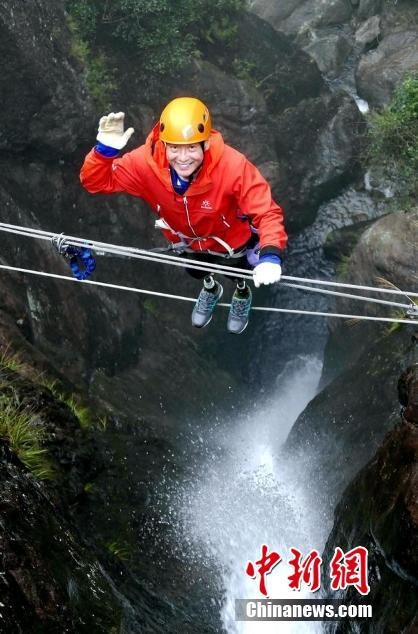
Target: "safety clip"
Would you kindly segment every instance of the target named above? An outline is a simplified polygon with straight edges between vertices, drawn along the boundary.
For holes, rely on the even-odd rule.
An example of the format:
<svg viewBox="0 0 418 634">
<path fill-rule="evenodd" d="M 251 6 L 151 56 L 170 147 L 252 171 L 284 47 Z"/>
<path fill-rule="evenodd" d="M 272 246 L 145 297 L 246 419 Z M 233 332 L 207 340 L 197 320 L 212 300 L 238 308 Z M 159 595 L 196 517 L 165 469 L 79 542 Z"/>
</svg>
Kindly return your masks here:
<svg viewBox="0 0 418 634">
<path fill-rule="evenodd" d="M 409 307 L 406 312 L 406 314 L 410 319 L 418 318 L 418 304 L 412 303 L 409 306 Z"/>
<path fill-rule="evenodd" d="M 79 280 L 84 280 L 90 277 L 96 267 L 96 261 L 93 256 L 90 248 L 82 246 L 75 246 L 68 243 L 63 233 L 59 235 L 51 237 L 52 246 L 56 249 L 59 254 L 69 261 L 69 263 L 73 277 Z"/>
</svg>

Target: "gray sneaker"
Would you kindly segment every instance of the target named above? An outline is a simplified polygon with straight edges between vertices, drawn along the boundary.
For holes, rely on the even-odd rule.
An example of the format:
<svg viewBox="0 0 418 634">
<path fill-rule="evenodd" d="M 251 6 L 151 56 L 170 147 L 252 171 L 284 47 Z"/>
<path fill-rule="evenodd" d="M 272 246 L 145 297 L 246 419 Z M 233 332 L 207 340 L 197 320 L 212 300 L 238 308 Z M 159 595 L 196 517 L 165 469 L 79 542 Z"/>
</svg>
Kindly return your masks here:
<svg viewBox="0 0 418 634">
<path fill-rule="evenodd" d="M 242 297 L 236 289 L 233 295 L 227 322 L 227 328 L 230 333 L 239 334 L 243 332 L 248 325 L 252 299 L 252 294 L 250 288 L 247 287 L 248 296 Z"/>
<path fill-rule="evenodd" d="M 202 288 L 192 313 L 192 325 L 198 328 L 202 328 L 208 325 L 212 318 L 216 306 L 223 294 L 223 286 L 215 280 L 216 288 L 213 290 L 209 291 L 204 288 Z"/>
</svg>

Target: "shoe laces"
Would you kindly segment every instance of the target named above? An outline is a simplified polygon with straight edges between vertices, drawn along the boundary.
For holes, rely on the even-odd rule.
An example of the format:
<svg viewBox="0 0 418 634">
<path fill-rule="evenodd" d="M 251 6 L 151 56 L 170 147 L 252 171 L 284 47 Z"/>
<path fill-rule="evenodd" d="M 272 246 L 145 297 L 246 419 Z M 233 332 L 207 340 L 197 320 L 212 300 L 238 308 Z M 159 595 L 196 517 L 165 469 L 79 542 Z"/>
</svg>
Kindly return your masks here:
<svg viewBox="0 0 418 634">
<path fill-rule="evenodd" d="M 211 310 L 215 307 L 217 302 L 219 298 L 219 289 L 215 292 L 210 292 L 203 288 L 199 295 L 197 305 L 197 310 L 201 312 L 206 312 Z"/>
<path fill-rule="evenodd" d="M 240 298 L 235 296 L 233 296 L 231 304 L 231 314 L 235 317 L 241 318 L 243 317 L 247 317 L 249 313 L 251 306 L 251 297 L 244 298 Z"/>
</svg>

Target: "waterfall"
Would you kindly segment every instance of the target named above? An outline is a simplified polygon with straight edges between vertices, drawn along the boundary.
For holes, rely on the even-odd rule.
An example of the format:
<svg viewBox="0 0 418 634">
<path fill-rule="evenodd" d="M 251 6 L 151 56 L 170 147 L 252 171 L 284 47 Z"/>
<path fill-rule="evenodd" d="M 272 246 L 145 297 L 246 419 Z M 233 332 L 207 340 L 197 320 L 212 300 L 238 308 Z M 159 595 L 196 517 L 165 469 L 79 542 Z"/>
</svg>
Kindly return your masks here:
<svg viewBox="0 0 418 634">
<path fill-rule="evenodd" d="M 171 509 L 177 508 L 170 520 L 176 524 L 177 539 L 186 541 L 188 557 L 192 551 L 195 556 L 219 572 L 219 581 L 223 598 L 220 608 L 223 627 L 228 634 L 255 634 L 267 632 L 314 632 L 318 624 L 297 622 L 249 623 L 235 621 L 235 598 L 264 598 L 259 592 L 258 581 L 250 578 L 245 572 L 247 561 L 260 559 L 262 543 L 281 554 L 283 560 L 266 579 L 270 598 L 307 598 L 308 594 L 289 590 L 288 583 L 290 548 L 297 547 L 305 554 L 314 548 L 321 553 L 326 535 L 324 523 L 316 520 L 315 500 L 308 499 L 306 490 L 296 484 L 292 475 L 300 467 L 284 457 L 278 458 L 279 450 L 296 418 L 315 394 L 321 370 L 321 360 L 312 356 L 300 356 L 289 363 L 277 379 L 275 393 L 261 403 L 255 403 L 251 411 L 237 413 L 231 421 L 199 432 L 199 441 L 205 449 L 202 461 L 192 467 L 193 476 L 187 484 L 183 484 L 171 500 Z"/>
</svg>

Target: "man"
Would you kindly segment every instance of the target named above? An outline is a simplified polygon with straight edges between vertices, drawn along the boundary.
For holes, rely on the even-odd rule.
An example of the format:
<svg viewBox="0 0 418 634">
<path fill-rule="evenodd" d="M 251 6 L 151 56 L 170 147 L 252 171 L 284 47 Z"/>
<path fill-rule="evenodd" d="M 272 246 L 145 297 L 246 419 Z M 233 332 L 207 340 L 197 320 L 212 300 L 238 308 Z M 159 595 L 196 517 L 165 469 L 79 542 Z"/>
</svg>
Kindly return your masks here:
<svg viewBox="0 0 418 634">
<path fill-rule="evenodd" d="M 100 119 L 96 145 L 86 157 L 80 175 L 83 186 L 91 193 L 126 192 L 144 199 L 158 216 L 156 223 L 175 250 L 209 262 L 231 263 L 234 267 L 254 268 L 253 280 L 256 287 L 278 282 L 281 276 L 281 254 L 287 243 L 282 210 L 272 199 L 270 187 L 255 166 L 241 153 L 224 143 L 221 134 L 212 128 L 210 114 L 205 104 L 196 98 L 179 97 L 169 103 L 143 145 L 118 157 L 133 133 L 133 127 L 124 131 L 124 113 L 112 113 Z M 207 271 L 187 269 L 194 277 L 204 278 L 203 285 L 192 314 L 192 324 L 201 329 L 210 322 L 213 312 L 223 293 L 222 285 Z M 252 296 L 251 291 L 244 280 L 239 280 L 233 295 L 227 323 L 228 332 L 240 334 L 248 324 Z"/>
</svg>

